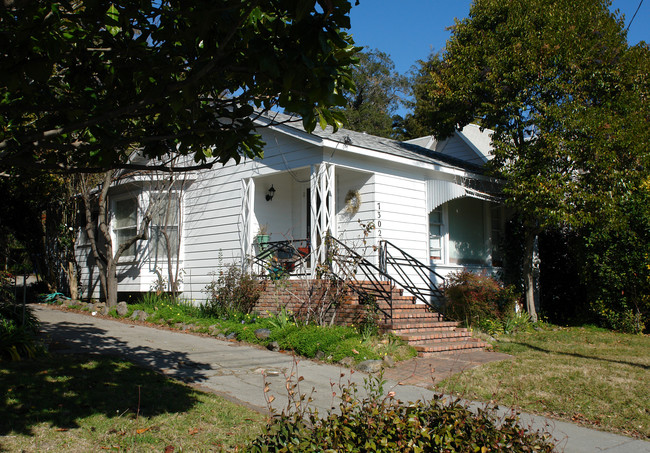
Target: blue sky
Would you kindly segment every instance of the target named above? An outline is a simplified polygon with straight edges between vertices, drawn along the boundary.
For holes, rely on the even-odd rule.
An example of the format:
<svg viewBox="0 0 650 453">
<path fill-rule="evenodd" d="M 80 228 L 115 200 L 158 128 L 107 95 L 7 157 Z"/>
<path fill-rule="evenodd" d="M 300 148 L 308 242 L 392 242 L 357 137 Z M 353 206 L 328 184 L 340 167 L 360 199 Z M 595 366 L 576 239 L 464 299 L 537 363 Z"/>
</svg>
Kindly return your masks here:
<svg viewBox="0 0 650 453">
<path fill-rule="evenodd" d="M 352 7 L 350 32 L 358 45 L 380 50 L 389 54 L 395 63 L 398 72 L 405 74 L 417 60 L 424 59 L 433 51 L 442 50 L 450 33 L 445 29 L 454 23 L 454 18 L 467 18 L 471 0 L 360 0 L 360 5 Z M 650 0 L 646 0 L 642 4 L 628 32 L 628 43 L 635 44 L 642 40 L 650 43 Z M 627 26 L 641 0 L 612 0 L 612 10 L 617 9 L 625 16 L 625 22 Z"/>
</svg>

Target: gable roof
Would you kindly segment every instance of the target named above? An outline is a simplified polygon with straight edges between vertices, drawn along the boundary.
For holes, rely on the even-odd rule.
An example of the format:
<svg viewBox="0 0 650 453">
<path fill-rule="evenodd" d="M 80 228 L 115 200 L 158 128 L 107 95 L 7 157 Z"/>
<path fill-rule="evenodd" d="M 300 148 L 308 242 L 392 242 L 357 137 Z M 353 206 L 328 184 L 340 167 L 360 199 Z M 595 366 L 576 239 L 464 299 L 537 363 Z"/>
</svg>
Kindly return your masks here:
<svg viewBox="0 0 650 453">
<path fill-rule="evenodd" d="M 491 143 L 491 138 L 494 131 L 486 128 L 482 129 L 478 124 L 469 124 L 460 130 L 456 130 L 453 136 L 441 141 L 436 140 L 434 136 L 430 135 L 413 139 L 407 141 L 407 143 L 412 143 L 443 154 L 459 158 L 459 159 L 481 165 L 493 158 L 493 147 Z"/>
<path fill-rule="evenodd" d="M 336 142 L 346 146 L 353 146 L 430 164 L 447 167 L 453 167 L 477 173 L 484 173 L 481 166 L 458 158 L 454 156 L 444 154 L 414 143 L 399 141 L 341 128 L 334 132 L 332 126 L 327 126 L 325 131 L 318 126 L 308 135 Z M 302 119 L 296 115 L 289 115 L 277 112 L 269 112 L 262 117 L 270 125 L 279 129 L 288 128 L 307 134 L 302 124 Z"/>
</svg>

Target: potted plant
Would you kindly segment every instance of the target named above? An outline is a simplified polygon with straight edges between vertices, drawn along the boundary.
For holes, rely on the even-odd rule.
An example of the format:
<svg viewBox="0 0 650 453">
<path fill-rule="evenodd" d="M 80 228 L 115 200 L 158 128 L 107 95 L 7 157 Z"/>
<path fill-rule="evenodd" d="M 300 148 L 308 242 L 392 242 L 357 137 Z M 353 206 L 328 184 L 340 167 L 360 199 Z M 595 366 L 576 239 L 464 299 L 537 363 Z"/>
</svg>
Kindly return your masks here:
<svg viewBox="0 0 650 453">
<path fill-rule="evenodd" d="M 260 253 L 266 249 L 266 244 L 268 244 L 270 238 L 270 234 L 268 232 L 268 224 L 261 224 L 259 228 L 258 232 L 256 236 L 256 242 L 258 246 Z"/>
</svg>

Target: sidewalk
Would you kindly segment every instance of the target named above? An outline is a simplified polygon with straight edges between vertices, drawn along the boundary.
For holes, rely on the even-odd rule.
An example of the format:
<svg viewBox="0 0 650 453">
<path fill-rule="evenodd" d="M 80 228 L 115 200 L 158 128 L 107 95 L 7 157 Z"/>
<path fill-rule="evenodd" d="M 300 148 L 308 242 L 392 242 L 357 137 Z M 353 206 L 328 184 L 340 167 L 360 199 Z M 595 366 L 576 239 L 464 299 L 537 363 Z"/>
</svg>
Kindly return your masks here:
<svg viewBox="0 0 650 453">
<path fill-rule="evenodd" d="M 396 381 L 402 385 L 413 385 L 431 389 L 434 384 L 443 380 L 455 374 L 477 367 L 483 364 L 495 361 L 508 360 L 513 359 L 510 355 L 501 353 L 481 350 L 460 350 L 443 353 L 439 353 L 432 357 L 424 358 L 415 358 L 405 361 L 396 363 L 396 367 L 385 369 L 384 378 Z"/>
<path fill-rule="evenodd" d="M 119 355 L 138 363 L 151 367 L 177 379 L 195 384 L 242 404 L 262 410 L 267 409 L 263 391 L 265 379 L 270 384 L 271 392 L 275 397 L 274 407 L 281 410 L 286 404 L 285 375 L 295 373 L 305 379 L 300 383 L 301 391 L 307 393 L 314 389 L 312 406 L 323 412 L 338 404 L 332 392 L 339 394 L 338 383 L 355 382 L 361 386 L 366 375 L 333 365 L 323 364 L 260 348 L 212 338 L 110 320 L 83 314 L 68 312 L 36 304 L 35 312 L 43 324 L 43 330 L 48 338 L 53 352 L 81 352 Z M 435 381 L 445 374 L 475 366 L 486 360 L 508 358 L 505 354 L 495 356 L 491 353 L 442 356 L 428 359 L 415 359 L 403 363 L 385 373 L 388 382 L 385 391 L 395 391 L 397 398 L 403 401 L 428 400 L 435 394 L 426 387 L 432 384 L 432 375 L 428 372 L 431 366 L 434 370 Z M 522 413 L 522 423 L 535 429 L 548 431 L 557 441 L 558 451 L 582 453 L 597 452 L 650 453 L 650 443 L 622 436 L 584 428 L 568 423 Z"/>
</svg>

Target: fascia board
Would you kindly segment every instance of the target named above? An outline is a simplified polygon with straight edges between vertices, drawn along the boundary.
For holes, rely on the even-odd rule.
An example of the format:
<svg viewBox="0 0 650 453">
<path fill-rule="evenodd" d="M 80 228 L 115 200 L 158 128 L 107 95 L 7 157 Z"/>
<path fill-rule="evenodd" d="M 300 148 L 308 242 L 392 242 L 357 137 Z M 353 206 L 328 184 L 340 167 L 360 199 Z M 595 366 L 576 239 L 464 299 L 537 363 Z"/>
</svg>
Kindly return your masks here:
<svg viewBox="0 0 650 453">
<path fill-rule="evenodd" d="M 452 166 L 440 165 L 400 156 L 353 145 L 346 145 L 337 141 L 313 135 L 286 125 L 280 124 L 268 126 L 271 121 L 264 118 L 260 118 L 256 120 L 267 128 L 316 146 L 322 147 L 324 152 L 328 149 L 336 151 L 344 151 L 363 156 L 369 157 L 403 165 L 433 171 L 441 172 L 456 176 L 466 176 L 471 174 L 473 178 L 488 181 L 492 181 L 495 179 L 482 175 L 473 173 L 473 172 Z"/>
<path fill-rule="evenodd" d="M 279 132 L 283 134 L 300 140 L 317 146 L 320 146 L 324 143 L 322 138 L 283 124 L 270 125 L 271 121 L 264 118 L 259 118 L 254 122 L 260 123 L 265 129 L 272 130 Z"/>
<path fill-rule="evenodd" d="M 323 139 L 323 147 L 335 150 L 348 152 L 370 158 L 382 160 L 407 166 L 431 171 L 435 171 L 449 174 L 455 176 L 466 176 L 471 174 L 473 178 L 488 181 L 494 180 L 492 178 L 471 172 L 457 167 L 434 164 L 374 150 L 351 145 L 346 145 L 339 142 L 327 139 Z"/>
</svg>

